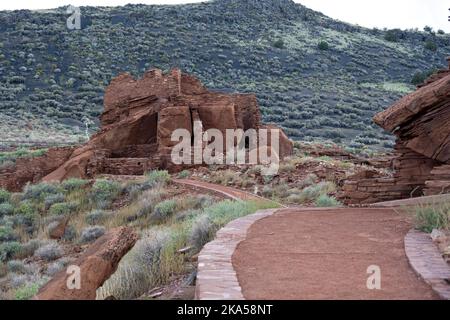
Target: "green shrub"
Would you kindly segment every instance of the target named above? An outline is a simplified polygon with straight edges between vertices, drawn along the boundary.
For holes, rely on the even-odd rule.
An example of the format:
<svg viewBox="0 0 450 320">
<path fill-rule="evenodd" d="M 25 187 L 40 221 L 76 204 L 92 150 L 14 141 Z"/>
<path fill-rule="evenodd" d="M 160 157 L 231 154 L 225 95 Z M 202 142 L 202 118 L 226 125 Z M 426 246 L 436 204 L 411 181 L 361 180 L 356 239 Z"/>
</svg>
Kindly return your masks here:
<svg viewBox="0 0 450 320">
<path fill-rule="evenodd" d="M 320 196 L 335 191 L 336 187 L 335 186 L 332 182 L 320 182 L 320 183 L 313 185 L 310 186 L 302 190 L 300 197 L 302 202 L 315 200 Z"/>
<path fill-rule="evenodd" d="M 78 209 L 78 204 L 74 202 L 67 203 L 63 202 L 64 203 L 56 203 L 51 206 L 49 210 L 49 213 L 52 215 L 68 215 L 72 213 Z"/>
<path fill-rule="evenodd" d="M 49 208 L 53 205 L 57 203 L 61 203 L 65 201 L 65 196 L 61 193 L 57 193 L 59 194 L 55 194 L 49 195 L 45 198 L 44 203 L 45 210 L 49 210 Z"/>
<path fill-rule="evenodd" d="M 168 171 L 162 171 L 154 170 L 156 171 L 151 171 L 147 173 L 146 174 L 146 182 L 152 186 L 153 187 L 162 187 L 167 184 L 167 183 L 170 179 L 170 175 L 169 175 Z"/>
<path fill-rule="evenodd" d="M 318 49 L 324 51 L 328 50 L 329 48 L 329 44 L 325 41 L 320 41 L 318 44 Z"/>
<path fill-rule="evenodd" d="M 68 192 L 72 192 L 80 189 L 86 186 L 89 182 L 89 181 L 81 179 L 73 178 L 66 180 L 61 183 L 61 187 L 66 191 Z"/>
<path fill-rule="evenodd" d="M 27 242 L 28 243 L 21 244 L 20 249 L 16 254 L 16 258 L 21 259 L 25 259 L 33 256 L 38 248 L 41 246 L 41 241 L 37 239 L 32 239 Z"/>
<path fill-rule="evenodd" d="M 420 230 L 426 232 L 431 233 L 433 229 L 439 229 L 450 230 L 450 203 L 446 203 L 444 204 L 440 204 L 424 205 L 418 206 L 408 210 L 414 214 L 415 218 L 416 227 Z"/>
<path fill-rule="evenodd" d="M 0 226 L 0 242 L 5 242 L 17 240 L 18 237 L 17 236 L 12 228 L 8 226 Z"/>
<path fill-rule="evenodd" d="M 94 241 L 99 238 L 105 234 L 105 228 L 101 226 L 93 226 L 83 229 L 80 238 L 81 243 L 86 243 Z"/>
<path fill-rule="evenodd" d="M 8 216 L 13 214 L 14 210 L 14 207 L 9 203 L 4 203 L 0 204 L 0 219 L 3 216 L 8 215 Z"/>
<path fill-rule="evenodd" d="M 15 291 L 15 299 L 18 300 L 28 300 L 34 297 L 38 292 L 43 283 L 28 283 L 24 285 Z"/>
<path fill-rule="evenodd" d="M 43 182 L 35 185 L 32 185 L 28 184 L 25 188 L 23 198 L 23 200 L 40 201 L 44 200 L 47 196 L 52 194 L 56 194 L 60 192 L 60 188 L 58 185 L 50 183 Z"/>
<path fill-rule="evenodd" d="M 184 170 L 182 171 L 178 174 L 178 178 L 181 179 L 185 179 L 189 177 L 190 176 L 190 172 L 188 170 Z"/>
<path fill-rule="evenodd" d="M 120 193 L 122 189 L 120 183 L 115 181 L 105 180 L 97 180 L 94 184 L 90 192 L 89 197 L 92 202 L 100 209 L 104 209 L 108 208 Z"/>
<path fill-rule="evenodd" d="M 284 41 L 281 37 L 280 39 L 276 40 L 273 44 L 274 47 L 279 49 L 283 49 L 285 46 Z"/>
<path fill-rule="evenodd" d="M 394 30 L 390 30 L 386 32 L 384 37 L 385 39 L 386 40 L 390 42 L 396 42 L 400 39 L 398 39 L 398 35 L 396 31 Z"/>
<path fill-rule="evenodd" d="M 20 252 L 22 248 L 20 242 L 16 242 L 12 241 L 14 242 L 6 242 L 0 243 L 0 261 L 5 262 L 10 260 L 14 258 Z"/>
<path fill-rule="evenodd" d="M 430 40 L 427 40 L 425 44 L 425 49 L 432 51 L 437 51 L 438 48 L 436 43 Z"/>
<path fill-rule="evenodd" d="M 205 244 L 212 240 L 214 236 L 216 229 L 210 219 L 206 214 L 204 214 L 196 218 L 192 226 L 190 237 L 190 243 L 196 250 L 198 253 L 202 249 Z"/>
<path fill-rule="evenodd" d="M 7 190 L 0 188 L 0 204 L 4 203 L 9 201 L 11 197 L 11 195 Z"/>
<path fill-rule="evenodd" d="M 7 263 L 8 271 L 14 273 L 19 273 L 25 274 L 27 271 L 25 264 L 20 260 L 12 260 Z"/>
<path fill-rule="evenodd" d="M 26 217 L 30 217 L 34 216 L 36 210 L 35 209 L 31 203 L 27 201 L 22 201 L 16 209 L 15 208 L 14 214 L 19 215 L 25 216 Z"/>
<path fill-rule="evenodd" d="M 340 207 L 342 204 L 333 197 L 331 197 L 325 194 L 322 194 L 316 199 L 315 204 L 318 207 Z"/>
<path fill-rule="evenodd" d="M 167 220 L 175 211 L 177 207 L 177 203 L 176 200 L 171 199 L 158 203 L 155 207 L 152 214 L 150 216 L 150 221 L 153 223 L 161 223 Z"/>
</svg>

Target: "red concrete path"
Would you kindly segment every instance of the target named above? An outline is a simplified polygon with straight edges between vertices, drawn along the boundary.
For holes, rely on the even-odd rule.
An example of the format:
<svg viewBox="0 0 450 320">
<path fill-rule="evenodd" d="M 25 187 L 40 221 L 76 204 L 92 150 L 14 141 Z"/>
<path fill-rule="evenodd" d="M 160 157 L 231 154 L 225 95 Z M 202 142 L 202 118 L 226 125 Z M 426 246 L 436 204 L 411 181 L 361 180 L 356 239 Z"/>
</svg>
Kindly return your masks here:
<svg viewBox="0 0 450 320">
<path fill-rule="evenodd" d="M 284 209 L 274 215 L 256 222 L 250 228 L 246 240 L 240 243 L 233 256 L 233 264 L 245 298 L 250 299 L 437 299 L 436 294 L 414 272 L 409 266 L 404 250 L 404 237 L 411 228 L 409 217 L 395 212 L 391 209 L 346 209 L 318 210 Z M 372 265 L 381 267 L 381 290 L 367 290 L 367 268 Z"/>
</svg>

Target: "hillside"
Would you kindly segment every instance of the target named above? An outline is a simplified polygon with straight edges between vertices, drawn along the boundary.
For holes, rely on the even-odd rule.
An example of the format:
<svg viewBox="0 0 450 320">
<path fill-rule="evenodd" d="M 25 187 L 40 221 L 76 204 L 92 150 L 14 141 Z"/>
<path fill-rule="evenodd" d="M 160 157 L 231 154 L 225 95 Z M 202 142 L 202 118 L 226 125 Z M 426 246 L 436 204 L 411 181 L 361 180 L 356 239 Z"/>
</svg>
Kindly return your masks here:
<svg viewBox="0 0 450 320">
<path fill-rule="evenodd" d="M 371 123 L 371 117 L 414 88 L 411 79 L 418 81 L 428 72 L 445 64 L 444 58 L 450 51 L 450 35 L 429 31 L 372 30 L 339 22 L 288 0 L 218 0 L 204 3 L 172 6 L 129 5 L 121 7 L 82 7 L 82 30 L 67 30 L 65 8 L 42 11 L 0 11 L 0 144 L 9 141 L 22 141 L 67 143 L 85 140 L 86 125 L 90 134 L 97 129 L 104 88 L 113 77 L 126 70 L 138 77 L 148 68 L 157 67 L 165 70 L 178 66 L 184 71 L 195 75 L 211 89 L 227 91 L 253 92 L 257 94 L 265 122 L 279 123 L 293 140 L 317 140 L 330 139 L 357 149 L 364 146 L 391 147 L 393 138 Z"/>
</svg>

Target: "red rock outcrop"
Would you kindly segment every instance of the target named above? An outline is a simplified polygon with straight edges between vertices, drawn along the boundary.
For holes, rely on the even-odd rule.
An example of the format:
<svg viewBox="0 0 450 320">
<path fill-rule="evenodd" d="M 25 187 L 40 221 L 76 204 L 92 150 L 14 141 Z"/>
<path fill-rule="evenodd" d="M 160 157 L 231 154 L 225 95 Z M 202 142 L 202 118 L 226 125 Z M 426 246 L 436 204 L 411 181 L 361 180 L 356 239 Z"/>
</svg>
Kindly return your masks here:
<svg viewBox="0 0 450 320">
<path fill-rule="evenodd" d="M 4 169 L 0 169 L 0 188 L 3 188 L 13 192 L 20 192 L 27 182 L 33 183 L 37 182 L 66 162 L 70 157 L 74 149 L 73 147 L 64 147 L 62 148 L 54 148 L 50 149 L 42 156 L 30 158 L 21 158 L 17 159 L 14 165 Z"/>
<path fill-rule="evenodd" d="M 374 122 L 397 136 L 393 166 L 394 174 L 392 178 L 385 179 L 381 178 L 368 180 L 350 179 L 345 185 L 346 197 L 349 203 L 366 203 L 393 200 L 424 195 L 432 195 L 450 192 L 450 70 L 442 70 L 428 79 L 414 92 L 406 96 L 386 110 L 375 115 Z"/>
<path fill-rule="evenodd" d="M 95 242 L 74 262 L 70 265 L 79 267 L 80 285 L 79 289 L 72 289 L 68 287 L 67 283 L 70 278 L 71 274 L 67 274 L 67 270 L 64 270 L 55 275 L 45 286 L 40 289 L 38 293 L 34 298 L 36 300 L 94 300 L 96 297 L 96 291 L 116 270 L 119 263 L 122 258 L 134 245 L 137 241 L 138 237 L 134 231 L 127 227 L 122 227 L 110 231 Z"/>
<path fill-rule="evenodd" d="M 101 130 L 85 145 L 75 150 L 69 160 L 44 178 L 45 181 L 61 180 L 72 177 L 85 178 L 101 173 L 123 174 L 134 175 L 141 174 L 150 169 L 160 168 L 176 171 L 184 167 L 172 164 L 170 152 L 175 143 L 170 140 L 173 130 L 182 128 L 192 132 L 194 121 L 200 122 L 203 131 L 213 128 L 218 129 L 224 133 L 226 129 L 262 129 L 259 109 L 256 97 L 251 94 L 227 94 L 208 91 L 196 78 L 182 73 L 177 68 L 164 75 L 160 70 L 154 69 L 145 73 L 141 79 L 136 80 L 128 74 L 123 74 L 113 79 L 105 92 L 104 101 L 104 111 L 101 117 Z M 292 154 L 292 143 L 283 132 L 280 136 L 280 157 Z"/>
</svg>

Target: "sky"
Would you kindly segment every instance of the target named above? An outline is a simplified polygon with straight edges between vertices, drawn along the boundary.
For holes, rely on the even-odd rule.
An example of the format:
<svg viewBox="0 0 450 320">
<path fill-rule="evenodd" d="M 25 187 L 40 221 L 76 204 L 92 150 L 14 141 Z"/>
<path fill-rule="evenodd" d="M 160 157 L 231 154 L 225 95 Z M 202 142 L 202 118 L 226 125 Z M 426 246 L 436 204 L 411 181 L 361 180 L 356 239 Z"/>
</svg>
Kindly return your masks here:
<svg viewBox="0 0 450 320">
<path fill-rule="evenodd" d="M 450 4 L 449 0 L 294 0 L 310 8 L 321 12 L 333 18 L 362 26 L 371 28 L 375 27 L 380 28 L 399 28 L 403 29 L 416 28 L 422 29 L 426 25 L 432 26 L 436 30 L 441 29 L 450 33 L 450 23 L 448 20 Z M 29 9 L 46 9 L 53 8 L 70 4 L 77 6 L 84 6 L 88 5 L 99 6 L 109 6 L 124 5 L 128 3 L 163 4 L 176 4 L 185 3 L 202 2 L 203 0 L 90 0 L 20 0 L 8 1 L 2 0 L 0 3 L 0 10 Z"/>
</svg>

